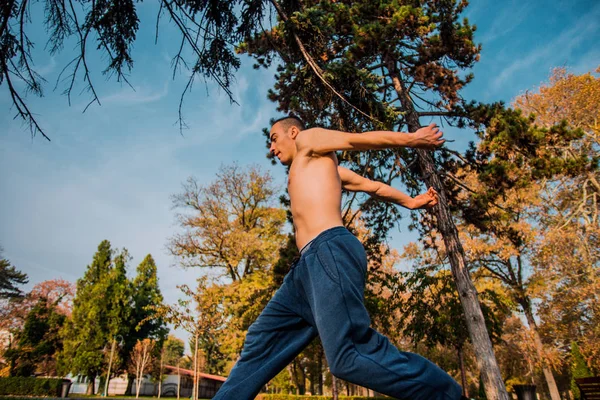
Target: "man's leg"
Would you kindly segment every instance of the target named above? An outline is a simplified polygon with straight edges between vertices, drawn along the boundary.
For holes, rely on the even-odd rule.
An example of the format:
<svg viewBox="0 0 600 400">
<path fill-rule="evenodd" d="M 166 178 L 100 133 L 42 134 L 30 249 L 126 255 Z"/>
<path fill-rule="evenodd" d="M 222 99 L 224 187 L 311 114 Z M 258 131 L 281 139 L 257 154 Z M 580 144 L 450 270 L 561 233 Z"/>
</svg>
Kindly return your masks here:
<svg viewBox="0 0 600 400">
<path fill-rule="evenodd" d="M 461 399 L 461 388 L 450 376 L 434 364 L 422 357 L 412 353 L 399 351 L 387 338 L 370 328 L 370 319 L 364 305 L 364 291 L 366 268 L 366 257 L 362 244 L 349 233 L 340 235 L 320 244 L 304 258 L 305 264 L 298 267 L 298 276 L 302 276 L 303 291 L 310 306 L 325 352 L 332 373 L 341 379 L 370 388 L 376 391 L 399 399 L 456 400 Z"/>
<path fill-rule="evenodd" d="M 292 280 L 295 271 L 292 269 L 285 278 L 283 283 L 257 319 L 250 327 L 247 333 L 241 356 L 213 400 L 253 400 L 264 385 L 291 362 L 317 335 L 316 328 L 308 324 L 306 320 L 300 315 L 301 307 Z"/>
</svg>

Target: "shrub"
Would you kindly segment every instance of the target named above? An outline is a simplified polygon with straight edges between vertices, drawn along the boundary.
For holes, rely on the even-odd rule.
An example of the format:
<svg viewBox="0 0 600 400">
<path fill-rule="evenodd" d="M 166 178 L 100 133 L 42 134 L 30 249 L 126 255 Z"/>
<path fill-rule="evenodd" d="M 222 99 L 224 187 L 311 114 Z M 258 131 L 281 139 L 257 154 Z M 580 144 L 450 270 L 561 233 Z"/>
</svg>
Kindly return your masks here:
<svg viewBox="0 0 600 400">
<path fill-rule="evenodd" d="M 49 378 L 21 377 L 9 377 L 5 378 L 0 378 L 0 396 L 11 395 L 37 396 L 60 397 L 61 393 L 63 379 Z"/>
</svg>

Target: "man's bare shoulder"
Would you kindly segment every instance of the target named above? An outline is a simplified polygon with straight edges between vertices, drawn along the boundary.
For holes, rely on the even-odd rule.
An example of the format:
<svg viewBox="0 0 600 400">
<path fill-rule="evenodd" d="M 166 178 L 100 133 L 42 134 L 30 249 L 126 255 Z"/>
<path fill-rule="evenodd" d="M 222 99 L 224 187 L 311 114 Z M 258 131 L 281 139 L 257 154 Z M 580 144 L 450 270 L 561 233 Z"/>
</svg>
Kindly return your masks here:
<svg viewBox="0 0 600 400">
<path fill-rule="evenodd" d="M 296 138 L 296 146 L 299 151 L 303 151 L 310 152 L 316 140 L 316 136 L 321 128 L 309 128 L 299 132 Z"/>
</svg>

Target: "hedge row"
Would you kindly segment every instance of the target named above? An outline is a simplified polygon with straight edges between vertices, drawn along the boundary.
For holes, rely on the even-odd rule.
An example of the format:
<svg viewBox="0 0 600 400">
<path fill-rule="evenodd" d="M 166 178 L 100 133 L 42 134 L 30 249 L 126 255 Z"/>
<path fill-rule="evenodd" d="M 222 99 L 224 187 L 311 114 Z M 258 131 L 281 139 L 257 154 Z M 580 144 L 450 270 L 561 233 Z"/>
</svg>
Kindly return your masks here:
<svg viewBox="0 0 600 400">
<path fill-rule="evenodd" d="M 334 398 L 331 396 L 309 396 L 286 394 L 259 394 L 254 400 L 331 400 Z M 390 397 L 376 397 L 354 396 L 338 396 L 338 400 L 390 400 Z"/>
<path fill-rule="evenodd" d="M 62 388 L 63 379 L 49 378 L 21 377 L 7 377 L 5 378 L 0 378 L 0 396 L 7 395 L 43 396 L 54 397 L 60 397 Z"/>
</svg>

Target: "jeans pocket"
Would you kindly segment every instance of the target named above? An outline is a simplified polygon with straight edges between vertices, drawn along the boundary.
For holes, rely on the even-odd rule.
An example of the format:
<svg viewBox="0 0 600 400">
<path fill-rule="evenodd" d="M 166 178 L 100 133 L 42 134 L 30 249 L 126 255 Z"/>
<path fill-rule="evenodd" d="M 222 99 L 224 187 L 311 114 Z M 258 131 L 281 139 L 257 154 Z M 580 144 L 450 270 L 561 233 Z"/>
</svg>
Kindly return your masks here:
<svg viewBox="0 0 600 400">
<path fill-rule="evenodd" d="M 339 274 L 337 268 L 335 259 L 327 242 L 321 244 L 317 250 L 317 257 L 323 269 L 330 279 L 337 284 L 339 284 Z"/>
</svg>

